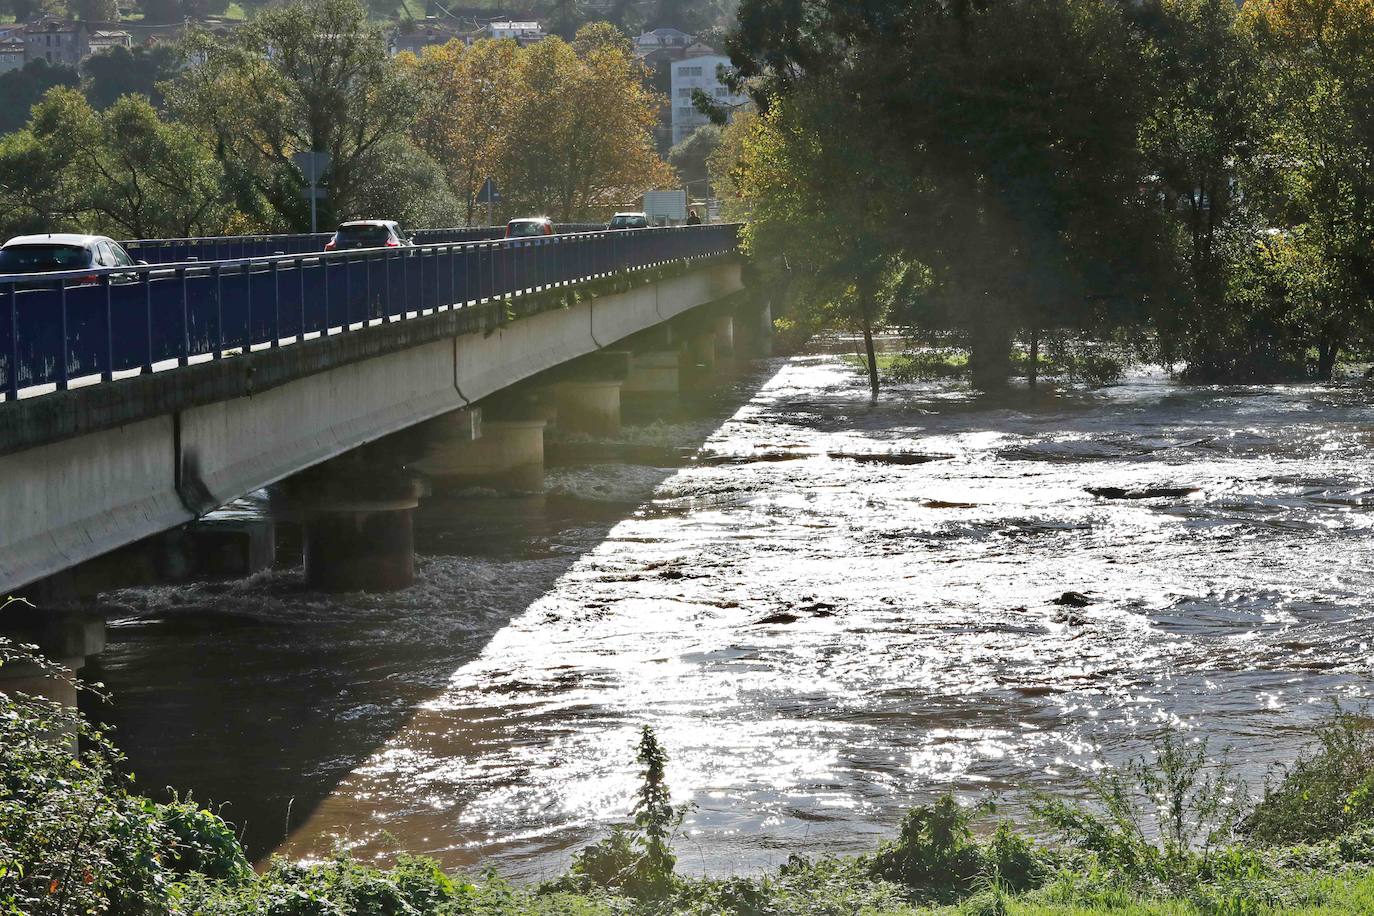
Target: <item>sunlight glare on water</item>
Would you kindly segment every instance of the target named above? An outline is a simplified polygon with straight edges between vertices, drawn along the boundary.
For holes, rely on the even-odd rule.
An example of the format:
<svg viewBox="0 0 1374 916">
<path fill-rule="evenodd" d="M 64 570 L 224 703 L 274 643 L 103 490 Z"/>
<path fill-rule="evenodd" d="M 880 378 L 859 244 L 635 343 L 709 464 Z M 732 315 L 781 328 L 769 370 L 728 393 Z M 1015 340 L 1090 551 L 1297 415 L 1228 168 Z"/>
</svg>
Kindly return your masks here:
<svg viewBox="0 0 1374 916">
<path fill-rule="evenodd" d="M 782 863 L 789 854 L 860 851 L 894 829 L 906 808 L 945 791 L 1003 793 L 1013 812 L 1032 786 L 1076 790 L 1098 755 L 1122 760 L 1169 723 L 1192 729 L 1218 748 L 1238 746 L 1243 774 L 1256 784 L 1333 698 L 1362 698 L 1370 686 L 1371 521 L 1368 449 L 1374 439 L 1374 396 L 1358 386 L 1184 387 L 1151 370 L 1104 390 L 979 397 L 953 382 L 890 387 L 873 406 L 862 380 L 836 356 L 814 354 L 762 363 L 742 381 L 733 416 L 627 428 L 619 444 L 663 451 L 705 443 L 688 463 L 609 463 L 549 468 L 548 497 L 519 512 L 458 500 L 421 543 L 420 585 L 394 596 L 309 596 L 285 573 L 224 593 L 150 589 L 126 598 L 133 610 L 123 648 L 115 628 L 107 681 L 141 681 L 161 640 L 148 635 L 173 606 L 251 616 L 257 652 L 264 618 L 290 633 L 268 641 L 282 690 L 312 693 L 309 712 L 329 734 L 365 694 L 376 710 L 361 717 L 347 746 L 317 758 L 318 794 L 295 814 L 286 853 L 320 855 L 342 839 L 364 852 L 387 852 L 390 842 L 460 867 L 490 864 L 519 878 L 556 875 L 571 852 L 628 816 L 635 786 L 634 744 L 641 724 L 653 724 L 672 757 L 668 775 L 678 800 L 695 803 L 679 853 L 685 870 L 735 874 Z M 162 736 L 135 735 L 133 758 L 165 751 L 185 770 L 214 766 Z M 349 657 L 352 680 L 323 687 L 320 658 Z M 278 738 L 290 760 L 311 752 Z"/>
</svg>

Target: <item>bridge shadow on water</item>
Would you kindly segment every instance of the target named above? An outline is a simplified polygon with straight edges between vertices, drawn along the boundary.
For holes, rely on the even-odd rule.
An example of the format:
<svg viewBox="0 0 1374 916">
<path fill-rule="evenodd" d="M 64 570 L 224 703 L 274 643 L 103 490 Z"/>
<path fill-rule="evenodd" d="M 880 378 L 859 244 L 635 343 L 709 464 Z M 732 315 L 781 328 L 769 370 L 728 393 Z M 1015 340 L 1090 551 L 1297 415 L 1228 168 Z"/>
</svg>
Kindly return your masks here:
<svg viewBox="0 0 1374 916">
<path fill-rule="evenodd" d="M 568 570 L 605 540 L 611 529 L 652 500 L 654 488 L 688 463 L 706 440 L 780 368 L 777 361 L 747 363 L 710 390 L 686 397 L 671 415 L 627 427 L 616 440 L 550 442 L 546 493 L 514 496 L 469 492 L 428 499 L 416 516 L 417 584 L 398 593 L 329 595 L 306 589 L 300 567 L 291 563 L 242 581 L 137 589 L 104 596 L 112 607 L 106 652 L 90 661 L 82 675 L 105 685 L 112 699 L 84 698 L 83 708 L 93 719 L 109 723 L 142 792 L 166 799 L 175 791 L 218 807 L 239 833 L 251 857 L 262 860 L 305 822 L 347 775 L 366 762 L 446 687 L 454 671 L 480 656 L 497 632 L 555 586 Z M 265 500 L 236 504 L 235 511 L 264 512 Z"/>
</svg>

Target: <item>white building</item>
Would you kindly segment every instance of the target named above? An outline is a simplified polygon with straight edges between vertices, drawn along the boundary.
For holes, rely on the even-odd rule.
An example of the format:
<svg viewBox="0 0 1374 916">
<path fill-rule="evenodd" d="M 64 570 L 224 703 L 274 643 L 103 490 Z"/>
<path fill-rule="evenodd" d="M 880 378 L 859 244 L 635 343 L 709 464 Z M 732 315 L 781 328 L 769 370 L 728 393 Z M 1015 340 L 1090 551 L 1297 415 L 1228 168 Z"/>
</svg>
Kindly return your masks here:
<svg viewBox="0 0 1374 916">
<path fill-rule="evenodd" d="M 0 36 L 0 73 L 20 69 L 25 65 L 26 49 L 25 41 L 21 38 L 12 38 Z"/>
<path fill-rule="evenodd" d="M 673 62 L 671 71 L 672 141 L 674 145 L 683 141 L 700 127 L 710 123 L 710 119 L 696 108 L 693 102 L 694 91 L 700 89 L 715 102 L 732 111 L 746 101 L 743 95 L 732 94 L 719 78 L 720 67 L 730 68 L 729 58 L 719 55 L 701 55 Z"/>
<path fill-rule="evenodd" d="M 128 32 L 121 30 L 97 30 L 91 32 L 88 39 L 88 49 L 91 54 L 99 53 L 115 47 L 132 48 L 132 36 Z"/>
<path fill-rule="evenodd" d="M 488 23 L 482 27 L 480 37 L 500 40 L 505 39 L 516 40 L 520 45 L 525 46 L 542 40 L 546 35 L 539 21 L 531 20 L 524 21 L 506 20 L 496 20 Z"/>
</svg>

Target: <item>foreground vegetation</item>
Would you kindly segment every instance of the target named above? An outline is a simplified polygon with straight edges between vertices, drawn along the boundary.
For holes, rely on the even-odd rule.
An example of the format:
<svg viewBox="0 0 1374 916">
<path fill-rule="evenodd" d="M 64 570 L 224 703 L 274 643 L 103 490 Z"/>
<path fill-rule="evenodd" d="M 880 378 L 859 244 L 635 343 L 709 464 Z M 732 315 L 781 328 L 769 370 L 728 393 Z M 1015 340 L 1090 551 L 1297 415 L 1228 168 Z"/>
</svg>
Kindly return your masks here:
<svg viewBox="0 0 1374 916">
<path fill-rule="evenodd" d="M 1374 910 L 1374 728 L 1364 716 L 1336 711 L 1316 733 L 1313 751 L 1277 777 L 1254 803 L 1204 745 L 1166 733 L 1146 755 L 1095 780 L 1089 805 L 1043 796 L 1032 799 L 1033 824 L 998 823 L 991 803 L 963 806 L 950 795 L 909 812 L 896 836 L 865 856 L 808 860 L 794 857 L 775 873 L 741 879 L 686 878 L 676 873 L 672 844 L 689 809 L 673 804 L 664 777 L 667 756 L 651 729 L 644 728 L 637 753 L 641 776 L 632 821 L 576 855 L 564 877 L 537 885 L 516 887 L 491 874 L 475 880 L 445 874 L 433 861 L 402 855 L 387 869 L 340 856 L 310 865 L 277 860 L 259 874 L 251 868 L 228 823 L 188 798 L 161 804 L 139 795 L 108 735 L 61 706 L 20 694 L 0 696 L 0 913 L 45 916 L 64 914 L 206 914 L 210 916 L 410 916 L 600 914 L 859 914 L 885 916 L 923 912 L 1062 914 L 1086 913 L 1239 914 L 1278 912 L 1362 913 Z M 0 664 L 33 663 L 27 652 L 0 643 Z"/>
</svg>

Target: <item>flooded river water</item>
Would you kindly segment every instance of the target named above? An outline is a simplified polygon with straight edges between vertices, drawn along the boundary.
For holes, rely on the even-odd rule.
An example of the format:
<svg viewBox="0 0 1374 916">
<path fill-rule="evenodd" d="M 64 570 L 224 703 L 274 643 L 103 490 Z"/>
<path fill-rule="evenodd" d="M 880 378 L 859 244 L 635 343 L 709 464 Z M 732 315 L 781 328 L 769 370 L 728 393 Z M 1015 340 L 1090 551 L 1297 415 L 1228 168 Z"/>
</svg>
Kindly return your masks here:
<svg viewBox="0 0 1374 916">
<path fill-rule="evenodd" d="M 894 829 L 905 809 L 945 791 L 1002 794 L 1013 810 L 1031 786 L 1076 791 L 1098 756 L 1121 760 L 1171 722 L 1226 748 L 1252 783 L 1296 749 L 1333 699 L 1353 700 L 1370 692 L 1374 581 L 1374 391 L 1354 386 L 1187 388 L 1149 371 L 1102 390 L 980 397 L 954 382 L 892 386 L 870 405 L 864 381 L 836 356 L 816 353 L 758 363 L 682 418 L 629 428 L 613 443 L 571 443 L 540 497 L 465 496 L 428 503 L 419 520 L 419 584 L 401 594 L 328 596 L 306 592 L 298 572 L 272 572 L 241 583 L 124 592 L 106 653 L 90 670 L 115 693 L 107 717 L 146 790 L 170 784 L 220 802 L 256 853 L 320 854 L 343 842 L 368 855 L 398 848 L 431 854 L 456 869 L 491 865 L 516 878 L 553 876 L 573 851 L 626 817 L 635 785 L 633 746 L 640 724 L 653 724 L 671 755 L 669 777 L 678 800 L 696 803 L 678 857 L 686 871 L 741 874 L 781 863 L 790 854 L 859 851 Z"/>
</svg>

